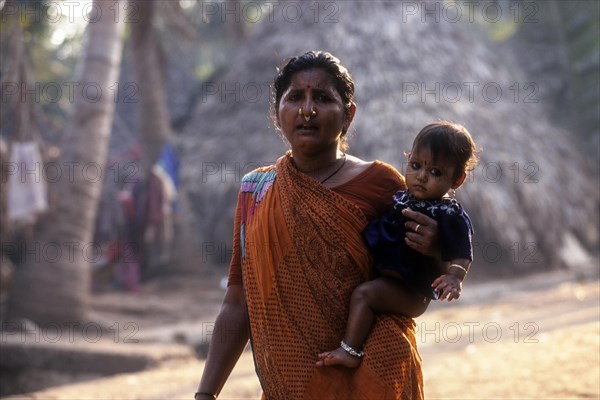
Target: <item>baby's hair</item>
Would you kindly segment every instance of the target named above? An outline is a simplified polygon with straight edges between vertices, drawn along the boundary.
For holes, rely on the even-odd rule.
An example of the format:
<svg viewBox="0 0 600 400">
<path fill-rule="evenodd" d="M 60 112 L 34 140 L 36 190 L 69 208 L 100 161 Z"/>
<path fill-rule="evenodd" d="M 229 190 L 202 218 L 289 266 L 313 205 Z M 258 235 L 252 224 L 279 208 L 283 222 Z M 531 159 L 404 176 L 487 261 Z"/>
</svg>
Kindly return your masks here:
<svg viewBox="0 0 600 400">
<path fill-rule="evenodd" d="M 464 126 L 446 120 L 426 125 L 415 137 L 411 151 L 415 152 L 422 148 L 429 148 L 432 154 L 434 164 L 440 159 L 451 164 L 455 167 L 455 175 L 453 179 L 460 177 L 462 173 L 472 171 L 478 162 L 476 146 L 470 134 Z"/>
</svg>

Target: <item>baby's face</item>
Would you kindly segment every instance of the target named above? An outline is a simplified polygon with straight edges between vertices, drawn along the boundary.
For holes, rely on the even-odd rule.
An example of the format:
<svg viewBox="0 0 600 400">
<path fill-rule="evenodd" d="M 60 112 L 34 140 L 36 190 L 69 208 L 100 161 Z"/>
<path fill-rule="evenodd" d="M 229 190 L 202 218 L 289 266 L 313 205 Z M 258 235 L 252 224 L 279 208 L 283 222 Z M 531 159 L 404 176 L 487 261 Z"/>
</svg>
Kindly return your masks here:
<svg viewBox="0 0 600 400">
<path fill-rule="evenodd" d="M 410 154 L 405 175 L 408 188 L 415 198 L 421 200 L 433 200 L 440 199 L 449 192 L 453 186 L 454 182 L 455 167 L 442 160 L 438 160 L 434 165 L 431 152 L 427 147 L 422 149 L 414 150 Z"/>
</svg>

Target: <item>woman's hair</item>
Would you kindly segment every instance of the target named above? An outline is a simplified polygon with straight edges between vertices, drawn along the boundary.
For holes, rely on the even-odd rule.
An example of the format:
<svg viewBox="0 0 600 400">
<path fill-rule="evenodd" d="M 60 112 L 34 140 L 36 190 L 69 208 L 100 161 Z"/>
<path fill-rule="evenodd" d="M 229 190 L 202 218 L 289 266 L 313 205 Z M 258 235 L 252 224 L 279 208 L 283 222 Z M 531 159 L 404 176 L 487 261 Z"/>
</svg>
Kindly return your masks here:
<svg viewBox="0 0 600 400">
<path fill-rule="evenodd" d="M 347 116 L 353 103 L 354 89 L 354 82 L 352 77 L 346 68 L 341 64 L 340 60 L 328 52 L 318 51 L 310 51 L 300 55 L 286 60 L 281 66 L 277 68 L 278 73 L 274 80 L 271 90 L 271 116 L 274 122 L 277 122 L 277 115 L 280 102 L 284 93 L 290 86 L 293 76 L 300 72 L 308 70 L 320 69 L 326 72 L 331 78 L 333 84 L 342 99 Z"/>
<path fill-rule="evenodd" d="M 478 161 L 476 154 L 478 152 L 471 136 L 464 126 L 448 121 L 440 121 L 440 122 L 429 124 L 422 129 L 415 138 L 413 143 L 412 152 L 415 152 L 423 148 L 429 148 L 431 152 L 434 164 L 440 159 L 453 165 L 455 169 L 455 175 L 452 179 L 456 179 L 461 176 L 463 172 L 467 172 L 473 170 Z"/>
</svg>

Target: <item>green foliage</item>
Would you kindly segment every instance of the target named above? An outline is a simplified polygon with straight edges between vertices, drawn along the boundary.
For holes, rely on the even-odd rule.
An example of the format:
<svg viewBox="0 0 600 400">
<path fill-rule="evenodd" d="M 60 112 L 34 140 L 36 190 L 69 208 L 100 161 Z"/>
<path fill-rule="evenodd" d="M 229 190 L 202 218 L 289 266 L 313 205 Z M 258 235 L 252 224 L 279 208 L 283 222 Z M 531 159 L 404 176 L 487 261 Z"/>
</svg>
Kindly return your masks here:
<svg viewBox="0 0 600 400">
<path fill-rule="evenodd" d="M 50 2 L 38 0 L 15 0 L 16 10 L 12 9 L 7 18 L 18 21 L 22 30 L 22 39 L 27 61 L 31 67 L 35 86 L 27 88 L 37 105 L 41 107 L 46 118 L 47 126 L 41 126 L 42 131 L 56 131 L 63 125 L 71 103 L 68 92 L 69 88 L 63 83 L 72 81 L 76 60 L 80 53 L 83 32 L 85 27 L 85 22 L 82 15 L 74 16 L 74 22 L 69 21 L 70 17 L 66 12 L 69 8 L 61 6 L 63 2 Z M 2 59 L 8 56 L 9 46 L 2 46 Z M 15 68 L 16 64 L 7 62 L 8 68 Z"/>
</svg>

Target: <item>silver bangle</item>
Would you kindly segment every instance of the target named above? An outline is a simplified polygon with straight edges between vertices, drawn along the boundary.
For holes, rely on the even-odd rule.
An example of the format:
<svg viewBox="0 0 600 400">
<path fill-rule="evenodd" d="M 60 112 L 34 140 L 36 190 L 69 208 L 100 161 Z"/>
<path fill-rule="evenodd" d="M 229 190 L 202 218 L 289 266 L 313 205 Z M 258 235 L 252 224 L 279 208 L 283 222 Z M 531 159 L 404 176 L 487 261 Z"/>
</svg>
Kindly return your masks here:
<svg viewBox="0 0 600 400">
<path fill-rule="evenodd" d="M 467 272 L 467 268 L 466 270 L 463 266 L 456 264 L 452 264 L 447 268 L 451 268 L 454 267 L 459 269 L 463 271 L 466 277 Z"/>
<path fill-rule="evenodd" d="M 360 352 L 357 351 L 342 340 L 340 344 L 340 345 L 342 348 L 343 349 L 351 355 L 357 357 L 361 358 L 365 355 L 364 351 L 360 351 Z"/>
</svg>

